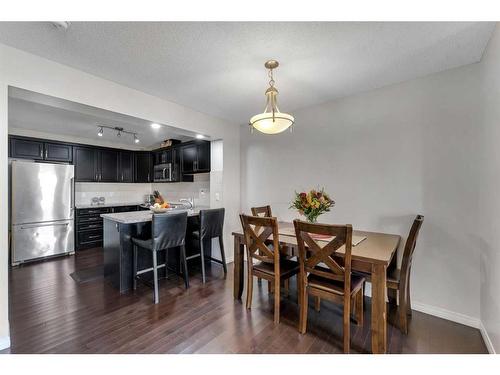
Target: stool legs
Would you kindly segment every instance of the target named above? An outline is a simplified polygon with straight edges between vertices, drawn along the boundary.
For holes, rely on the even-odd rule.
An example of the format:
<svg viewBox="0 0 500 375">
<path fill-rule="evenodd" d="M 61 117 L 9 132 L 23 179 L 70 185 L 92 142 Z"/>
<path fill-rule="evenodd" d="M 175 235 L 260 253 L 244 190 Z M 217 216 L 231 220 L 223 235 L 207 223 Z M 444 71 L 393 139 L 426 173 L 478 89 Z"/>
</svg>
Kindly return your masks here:
<svg viewBox="0 0 500 375">
<path fill-rule="evenodd" d="M 189 288 L 189 280 L 186 255 L 186 250 L 184 244 L 180 249 L 181 254 L 180 255 L 182 256 L 180 256 L 183 269 L 183 273 L 186 290 L 187 289 Z"/>
<path fill-rule="evenodd" d="M 199 243 L 200 247 L 200 255 L 201 261 L 202 277 L 202 281 L 204 284 L 206 279 L 205 276 L 205 267 L 204 250 L 203 241 L 201 238 Z"/>
<path fill-rule="evenodd" d="M 158 282 L 158 278 L 157 259 L 157 252 L 155 251 L 152 252 L 153 256 L 153 268 L 154 288 L 154 303 L 157 304 L 159 303 Z"/>
<path fill-rule="evenodd" d="M 133 289 L 136 290 L 137 288 L 137 256 L 138 252 L 137 245 L 134 244 L 133 249 Z"/>
</svg>

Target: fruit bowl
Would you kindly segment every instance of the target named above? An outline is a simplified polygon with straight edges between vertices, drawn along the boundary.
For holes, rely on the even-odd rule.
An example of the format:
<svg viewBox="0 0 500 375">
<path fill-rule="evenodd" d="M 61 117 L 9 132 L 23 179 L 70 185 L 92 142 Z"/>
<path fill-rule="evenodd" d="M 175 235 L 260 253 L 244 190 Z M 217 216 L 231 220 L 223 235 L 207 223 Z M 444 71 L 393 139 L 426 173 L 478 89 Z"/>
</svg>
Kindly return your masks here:
<svg viewBox="0 0 500 375">
<path fill-rule="evenodd" d="M 170 210 L 170 208 L 155 207 L 151 206 L 150 209 L 153 213 L 164 213 Z"/>
</svg>

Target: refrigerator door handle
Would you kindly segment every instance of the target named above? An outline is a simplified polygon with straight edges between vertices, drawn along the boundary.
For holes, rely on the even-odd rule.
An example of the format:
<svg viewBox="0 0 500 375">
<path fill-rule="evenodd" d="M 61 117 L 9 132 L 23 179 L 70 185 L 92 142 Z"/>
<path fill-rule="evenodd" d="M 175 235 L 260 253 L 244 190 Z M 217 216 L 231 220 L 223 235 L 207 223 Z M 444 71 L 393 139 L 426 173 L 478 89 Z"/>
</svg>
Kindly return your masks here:
<svg viewBox="0 0 500 375">
<path fill-rule="evenodd" d="M 75 207 L 75 194 L 74 189 L 75 191 L 75 185 L 74 178 L 75 177 L 71 178 L 71 186 L 70 190 L 71 190 L 70 200 L 70 204 L 71 216 L 73 216 L 73 214 Z"/>
<path fill-rule="evenodd" d="M 57 226 L 67 226 L 70 224 L 68 223 L 51 223 L 49 224 L 39 224 L 23 225 L 22 224 L 21 229 L 31 229 L 40 227 Z"/>
</svg>

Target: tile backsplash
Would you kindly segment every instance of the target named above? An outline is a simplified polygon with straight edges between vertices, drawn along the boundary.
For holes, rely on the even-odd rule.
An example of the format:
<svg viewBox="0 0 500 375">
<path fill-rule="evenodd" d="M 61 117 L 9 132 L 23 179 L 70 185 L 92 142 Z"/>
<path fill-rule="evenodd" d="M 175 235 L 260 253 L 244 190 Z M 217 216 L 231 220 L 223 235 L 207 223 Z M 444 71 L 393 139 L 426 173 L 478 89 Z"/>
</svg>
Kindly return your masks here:
<svg viewBox="0 0 500 375">
<path fill-rule="evenodd" d="M 97 197 L 104 196 L 107 204 L 118 203 L 129 203 L 144 202 L 145 195 L 151 194 L 151 184 L 125 183 L 75 183 L 75 201 L 76 205 L 83 204 L 90 204 L 93 197 Z"/>
<path fill-rule="evenodd" d="M 121 203 L 133 203 L 144 202 L 145 195 L 151 194 L 154 190 L 158 190 L 167 201 L 178 201 L 182 198 L 194 198 L 195 205 L 202 206 L 210 206 L 210 174 L 200 174 L 194 176 L 194 182 L 168 183 L 146 183 L 142 184 L 134 183 L 75 183 L 75 203 L 78 205 L 90 204 L 93 197 L 105 197 L 106 204 Z"/>
<path fill-rule="evenodd" d="M 167 201 L 178 201 L 182 198 L 193 198 L 196 206 L 210 206 L 210 175 L 208 174 L 202 174 L 194 175 L 194 182 L 168 183 L 155 183 L 151 184 L 153 190 L 158 190 Z"/>
</svg>

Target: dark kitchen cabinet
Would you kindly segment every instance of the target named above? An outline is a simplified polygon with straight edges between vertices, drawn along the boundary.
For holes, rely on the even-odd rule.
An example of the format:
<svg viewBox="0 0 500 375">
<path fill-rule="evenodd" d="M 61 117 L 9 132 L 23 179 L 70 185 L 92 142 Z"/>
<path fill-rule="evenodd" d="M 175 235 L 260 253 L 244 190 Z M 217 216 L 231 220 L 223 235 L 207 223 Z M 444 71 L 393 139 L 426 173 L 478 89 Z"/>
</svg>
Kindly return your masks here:
<svg viewBox="0 0 500 375">
<path fill-rule="evenodd" d="M 134 165 L 135 173 L 135 177 L 134 181 L 137 183 L 145 183 L 152 182 L 152 178 L 153 174 L 152 172 L 153 166 L 152 154 L 149 152 L 136 152 L 135 155 L 135 161 Z"/>
<path fill-rule="evenodd" d="M 118 151 L 94 148 L 90 147 L 73 147 L 73 156 L 75 168 L 75 181 L 80 182 L 118 182 Z"/>
<path fill-rule="evenodd" d="M 99 150 L 98 153 L 98 170 L 97 168 L 98 180 L 100 182 L 118 182 L 118 169 L 119 153 L 114 150 Z"/>
<path fill-rule="evenodd" d="M 119 182 L 125 182 L 134 183 L 134 153 L 132 152 L 121 151 L 119 154 L 119 174 L 118 179 L 119 177 Z"/>
<path fill-rule="evenodd" d="M 89 147 L 73 147 L 73 158 L 75 169 L 75 181 L 80 182 L 94 182 L 98 181 L 97 168 L 98 154 L 97 149 Z"/>
<path fill-rule="evenodd" d="M 72 146 L 67 144 L 53 143 L 49 143 L 47 141 L 44 145 L 44 160 L 52 161 L 65 162 L 72 163 Z"/>
<path fill-rule="evenodd" d="M 201 142 L 195 142 L 185 145 L 181 147 L 181 156 L 182 174 L 190 174 L 208 172 L 210 171 L 210 142 L 203 141 Z"/>
<path fill-rule="evenodd" d="M 33 140 L 12 138 L 10 140 L 10 156 L 14 158 L 24 158 L 36 160 L 43 160 L 44 156 L 44 149 L 43 142 Z"/>
<path fill-rule="evenodd" d="M 66 162 L 70 163 L 72 160 L 72 146 L 67 144 L 61 143 L 44 142 L 40 140 L 24 138 L 11 137 L 9 142 L 10 148 L 10 156 L 14 158 L 19 158 L 35 160 L 40 160 L 62 162 Z"/>
</svg>

